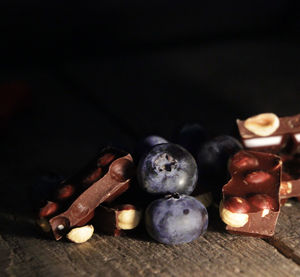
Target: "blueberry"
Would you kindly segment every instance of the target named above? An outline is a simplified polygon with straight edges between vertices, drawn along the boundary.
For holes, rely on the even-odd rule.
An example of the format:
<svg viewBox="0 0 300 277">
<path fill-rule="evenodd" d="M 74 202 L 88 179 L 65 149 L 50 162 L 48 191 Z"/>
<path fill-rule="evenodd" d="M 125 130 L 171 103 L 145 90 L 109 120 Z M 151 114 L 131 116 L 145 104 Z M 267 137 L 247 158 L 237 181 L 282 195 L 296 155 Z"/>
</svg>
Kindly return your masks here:
<svg viewBox="0 0 300 277">
<path fill-rule="evenodd" d="M 227 166 L 230 158 L 236 153 L 242 149 L 242 145 L 238 140 L 231 136 L 226 135 L 222 135 L 214 138 L 204 143 L 200 149 L 197 156 L 197 162 L 199 174 L 198 184 L 204 184 L 210 186 L 212 190 L 215 195 L 219 195 L 221 191 L 222 186 L 227 182 L 230 176 L 229 175 Z"/>
<path fill-rule="evenodd" d="M 176 143 L 182 146 L 186 149 L 195 157 L 199 149 L 206 139 L 207 135 L 205 130 L 202 126 L 197 123 L 187 123 L 182 126 L 177 135 L 177 137 L 175 140 Z"/>
<path fill-rule="evenodd" d="M 176 144 L 170 143 L 166 143 L 162 144 L 159 144 L 155 146 L 146 154 L 140 159 L 138 166 L 138 179 L 140 187 L 149 193 L 156 194 L 161 194 L 174 193 L 176 192 L 184 194 L 191 194 L 195 187 L 198 175 L 196 161 L 190 153 L 182 147 Z"/>
<path fill-rule="evenodd" d="M 147 152 L 149 152 L 152 147 L 156 145 L 164 143 L 168 143 L 168 142 L 165 138 L 155 135 L 151 135 L 144 138 L 139 142 L 136 150 L 136 154 L 135 156 L 136 160 L 140 158 L 141 156 Z"/>
<path fill-rule="evenodd" d="M 148 233 L 152 238 L 162 243 L 169 244 L 178 244 L 190 242 L 194 240 L 207 231 L 208 221 L 208 214 L 206 209 L 200 201 L 191 196 L 175 194 L 175 195 L 156 200 L 150 203 L 145 212 L 145 226 Z"/>
</svg>

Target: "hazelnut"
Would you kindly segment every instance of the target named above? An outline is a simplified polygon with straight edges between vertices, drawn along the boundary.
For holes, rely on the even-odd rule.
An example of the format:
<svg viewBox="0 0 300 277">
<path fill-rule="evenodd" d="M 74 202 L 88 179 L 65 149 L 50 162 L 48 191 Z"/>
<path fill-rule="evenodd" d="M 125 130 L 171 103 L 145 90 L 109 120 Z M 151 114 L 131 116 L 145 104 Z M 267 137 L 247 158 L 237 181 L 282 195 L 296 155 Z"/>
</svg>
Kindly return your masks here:
<svg viewBox="0 0 300 277">
<path fill-rule="evenodd" d="M 109 164 L 116 158 L 114 154 L 110 153 L 107 153 L 105 154 L 101 157 L 98 159 L 97 164 L 98 167 L 103 167 Z"/>
<path fill-rule="evenodd" d="M 48 201 L 46 205 L 40 209 L 39 214 L 39 216 L 40 218 L 47 217 L 53 214 L 58 211 L 59 205 L 57 203 L 50 201 Z"/>
<path fill-rule="evenodd" d="M 248 198 L 248 201 L 251 206 L 258 210 L 261 210 L 262 212 L 262 217 L 266 216 L 270 211 L 270 210 L 273 211 L 277 209 L 278 208 L 278 204 L 275 199 L 270 196 L 266 194 L 257 194 Z"/>
<path fill-rule="evenodd" d="M 94 232 L 94 227 L 91 225 L 87 225 L 80 227 L 74 228 L 65 236 L 71 241 L 77 243 L 81 243 L 85 242 L 91 238 Z"/>
<path fill-rule="evenodd" d="M 280 193 L 281 197 L 283 195 L 287 195 L 291 193 L 292 191 L 292 183 L 288 181 L 282 181 L 280 185 Z"/>
<path fill-rule="evenodd" d="M 244 125 L 244 127 L 253 133 L 259 136 L 268 136 L 274 133 L 278 128 L 280 124 L 280 122 L 278 116 L 273 113 L 261 113 L 263 114 L 256 115 L 249 118 L 245 120 Z"/>
<path fill-rule="evenodd" d="M 47 233 L 51 231 L 51 227 L 48 221 L 48 220 L 45 219 L 45 218 L 41 218 L 36 221 L 37 224 L 43 232 Z"/>
<path fill-rule="evenodd" d="M 223 222 L 232 227 L 237 227 L 235 228 L 243 227 L 248 221 L 248 214 L 244 213 L 231 212 L 230 210 L 224 207 L 223 202 L 222 200 L 220 203 L 219 210 L 220 216 Z"/>
<path fill-rule="evenodd" d="M 72 196 L 74 192 L 74 186 L 72 185 L 64 185 L 63 187 L 59 189 L 57 197 L 58 200 L 63 200 L 68 198 Z"/>
<path fill-rule="evenodd" d="M 139 223 L 141 219 L 141 211 L 137 210 L 133 205 L 125 205 L 120 208 L 117 214 L 117 226 L 119 229 L 128 230 L 134 229 Z"/>
<path fill-rule="evenodd" d="M 268 172 L 262 171 L 253 171 L 246 176 L 244 180 L 247 184 L 254 185 L 262 184 L 271 183 L 274 181 L 274 177 L 270 174 Z"/>
<path fill-rule="evenodd" d="M 233 156 L 231 160 L 229 165 L 229 169 L 231 172 L 243 170 L 249 170 L 258 167 L 259 163 L 258 159 L 253 155 L 246 151 L 239 151 L 238 153 Z"/>
<path fill-rule="evenodd" d="M 231 197 L 227 199 L 226 199 L 223 204 L 224 208 L 225 208 L 234 213 L 246 213 L 250 210 L 250 206 L 245 198 L 239 197 Z"/>
</svg>

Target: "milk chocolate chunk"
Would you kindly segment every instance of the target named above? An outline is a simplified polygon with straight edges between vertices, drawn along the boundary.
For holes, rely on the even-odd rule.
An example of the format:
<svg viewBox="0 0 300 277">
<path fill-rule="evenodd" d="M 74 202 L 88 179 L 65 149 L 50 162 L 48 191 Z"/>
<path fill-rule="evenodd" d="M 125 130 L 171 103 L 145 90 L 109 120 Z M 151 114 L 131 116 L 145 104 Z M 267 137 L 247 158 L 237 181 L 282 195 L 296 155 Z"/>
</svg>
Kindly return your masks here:
<svg viewBox="0 0 300 277">
<path fill-rule="evenodd" d="M 267 116 L 271 114 L 262 114 L 248 118 L 244 121 L 240 120 L 236 120 L 244 146 L 248 149 L 278 154 L 282 158 L 283 164 L 283 169 L 282 182 L 280 192 L 280 197 L 283 199 L 300 196 L 300 153 L 299 155 L 300 147 L 300 114 L 287 117 L 280 117 L 276 119 L 276 115 L 272 116 Z M 260 129 L 266 128 L 266 130 L 271 126 L 276 126 L 273 132 L 263 134 L 255 131 L 255 128 Z"/>
<path fill-rule="evenodd" d="M 223 198 L 220 205 L 220 213 L 221 219 L 227 224 L 226 228 L 229 232 L 253 236 L 264 237 L 269 237 L 274 235 L 275 228 L 279 214 L 280 204 L 279 192 L 280 188 L 282 164 L 280 157 L 276 155 L 269 153 L 242 150 L 233 157 L 229 166 L 231 177 L 230 181 L 222 188 Z"/>
<path fill-rule="evenodd" d="M 293 154 L 298 152 L 300 147 L 300 114 L 292 116 L 286 117 L 278 117 L 272 113 L 265 113 L 263 114 L 256 115 L 245 120 L 237 120 L 237 124 L 241 138 L 245 147 L 253 150 L 276 153 L 284 152 L 289 154 Z"/>
<path fill-rule="evenodd" d="M 64 180 L 57 186 L 56 191 L 49 195 L 45 202 L 44 206 L 40 208 L 39 214 L 39 218 L 47 218 L 52 217 L 65 209 L 84 191 L 90 186 L 101 178 L 107 173 L 109 166 L 114 160 L 123 156 L 127 155 L 127 152 L 113 147 L 105 147 L 82 169 L 70 177 Z"/>
<path fill-rule="evenodd" d="M 130 180 L 134 173 L 134 166 L 132 158 L 130 154 L 114 160 L 110 165 L 106 174 L 87 189 L 78 197 L 66 211 L 50 219 L 50 224 L 55 238 L 58 240 L 71 228 L 85 221 L 101 203 L 113 201 L 117 197 L 128 189 L 130 182 Z"/>
</svg>

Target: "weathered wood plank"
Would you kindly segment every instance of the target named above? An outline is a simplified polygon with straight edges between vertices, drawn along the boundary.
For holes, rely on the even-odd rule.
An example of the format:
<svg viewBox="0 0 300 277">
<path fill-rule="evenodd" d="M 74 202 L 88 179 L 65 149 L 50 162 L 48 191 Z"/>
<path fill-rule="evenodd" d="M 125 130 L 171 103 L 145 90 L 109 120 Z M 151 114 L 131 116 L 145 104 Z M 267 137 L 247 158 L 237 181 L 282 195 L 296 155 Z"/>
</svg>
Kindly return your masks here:
<svg viewBox="0 0 300 277">
<path fill-rule="evenodd" d="M 269 244 L 261 239 L 232 235 L 211 228 L 204 236 L 191 243 L 174 246 L 168 246 L 154 242 L 145 235 L 115 238 L 110 236 L 94 235 L 92 239 L 86 243 L 80 245 L 64 242 L 57 242 L 39 237 L 34 228 L 33 222 L 29 218 L 17 216 L 13 219 L 7 219 L 2 235 L 11 252 L 10 258 L 3 269 L 9 274 L 27 276 L 70 276 L 76 274 L 76 276 L 151 276 L 155 275 L 162 276 L 215 276 L 220 274 L 227 276 L 295 276 L 300 275 L 300 267 L 291 260 L 285 257 Z M 19 232 L 9 233 L 17 227 Z M 2 227 L 4 222 L 2 216 L 1 221 Z"/>
<path fill-rule="evenodd" d="M 269 243 L 274 246 L 282 253 L 287 257 L 292 259 L 295 262 L 300 265 L 300 203 L 297 201 L 291 200 L 286 203 L 286 205 L 280 209 L 281 211 L 275 235 L 273 238 L 268 240 Z"/>
</svg>

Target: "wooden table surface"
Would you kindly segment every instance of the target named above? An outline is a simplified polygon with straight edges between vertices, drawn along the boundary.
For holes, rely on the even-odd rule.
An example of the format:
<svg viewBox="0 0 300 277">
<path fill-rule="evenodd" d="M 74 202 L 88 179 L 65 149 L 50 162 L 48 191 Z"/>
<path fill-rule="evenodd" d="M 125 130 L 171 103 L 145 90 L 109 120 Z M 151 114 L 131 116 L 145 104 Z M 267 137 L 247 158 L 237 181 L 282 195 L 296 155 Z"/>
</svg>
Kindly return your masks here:
<svg viewBox="0 0 300 277">
<path fill-rule="evenodd" d="M 14 116 L 6 127 L 1 129 L 0 195 L 0 276 L 198 276 L 300 276 L 300 203 L 291 199 L 281 210 L 275 236 L 269 240 L 228 234 L 220 222 L 216 211 L 211 210 L 209 228 L 205 235 L 190 243 L 176 246 L 170 246 L 156 243 L 145 234 L 123 237 L 113 237 L 95 233 L 89 241 L 83 244 L 76 244 L 46 239 L 36 231 L 28 197 L 28 189 L 37 175 L 49 171 L 69 175 L 81 168 L 95 153 L 97 149 L 108 142 L 115 142 L 131 150 L 141 136 L 153 133 L 170 138 L 175 128 L 187 121 L 201 122 L 211 134 L 232 134 L 235 130 L 235 119 L 266 111 L 272 111 L 281 116 L 300 113 L 299 47 L 296 42 L 277 39 L 267 40 L 232 41 L 185 47 L 181 46 L 152 51 L 130 52 L 108 57 L 101 56 L 69 61 L 63 64 L 47 66 L 26 66 L 22 68 L 2 69 L 0 80 L 23 80 L 32 86 L 32 107 Z"/>
</svg>

